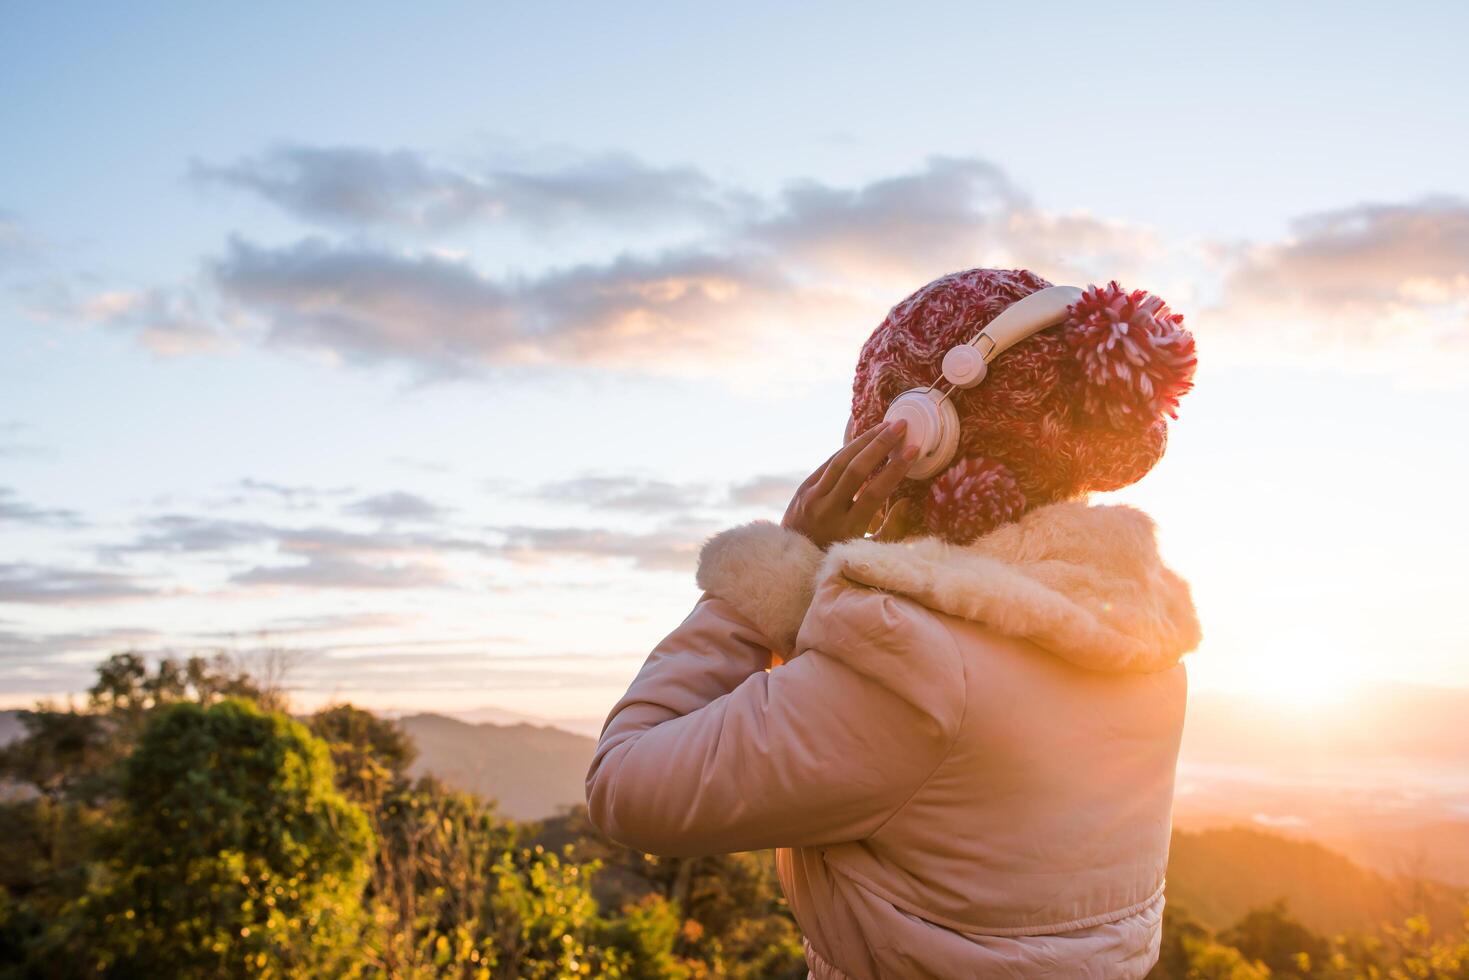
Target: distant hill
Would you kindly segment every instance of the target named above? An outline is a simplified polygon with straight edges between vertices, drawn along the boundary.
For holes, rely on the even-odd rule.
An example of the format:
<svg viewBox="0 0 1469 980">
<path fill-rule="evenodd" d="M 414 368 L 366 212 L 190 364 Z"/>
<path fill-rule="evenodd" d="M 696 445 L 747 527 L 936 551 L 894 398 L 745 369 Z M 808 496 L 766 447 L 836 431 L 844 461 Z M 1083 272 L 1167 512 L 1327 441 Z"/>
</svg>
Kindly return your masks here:
<svg viewBox="0 0 1469 980">
<path fill-rule="evenodd" d="M 1313 705 L 1290 706 L 1233 694 L 1203 691 L 1190 694 L 1173 816 L 1175 827 L 1186 830 L 1251 825 L 1295 838 L 1316 841 L 1387 877 L 1428 877 L 1469 888 L 1469 725 L 1469 689 L 1382 684 Z"/>
<path fill-rule="evenodd" d="M 584 782 L 597 740 L 554 727 L 521 723 L 505 725 L 485 723 L 473 724 L 440 715 L 424 713 L 398 718 L 398 722 L 411 736 L 420 751 L 411 774 L 433 773 L 453 787 L 497 800 L 502 814 L 518 820 L 536 820 L 555 815 L 562 807 L 585 802 Z M 0 710 L 0 746 L 24 735 L 17 710 Z"/>
<path fill-rule="evenodd" d="M 1439 882 L 1380 874 L 1320 844 L 1244 827 L 1227 827 L 1174 833 L 1168 875 L 1168 899 L 1216 930 L 1228 927 L 1250 910 L 1284 898 L 1293 915 L 1313 930 L 1327 934 L 1348 930 L 1375 930 L 1385 923 L 1397 923 L 1413 912 L 1426 912 L 1437 929 L 1459 923 L 1461 907 L 1469 898 L 1464 891 Z M 529 725 L 475 725 L 438 715 L 416 715 L 399 720 L 421 749 L 415 772 L 430 771 L 457 787 L 500 799 L 502 811 L 519 819 L 542 819 L 584 799 L 584 777 L 595 746 L 594 740 L 554 728 Z"/>
<path fill-rule="evenodd" d="M 1193 832 L 1175 832 L 1171 847 L 1167 889 L 1168 899 L 1214 929 L 1226 928 L 1249 910 L 1284 897 L 1293 915 L 1314 931 L 1326 934 L 1347 930 L 1373 930 L 1385 922 L 1397 923 L 1413 912 L 1426 912 L 1436 928 L 1447 928 L 1459 922 L 1465 892 L 1440 883 L 1416 879 L 1390 878 L 1367 869 L 1318 844 L 1240 827 Z"/>
<path fill-rule="evenodd" d="M 1370 870 L 1322 844 L 1300 838 L 1311 830 L 1286 828 L 1289 836 L 1237 826 L 1203 826 L 1207 829 L 1175 831 L 1168 876 L 1168 900 L 1215 929 L 1228 927 L 1249 910 L 1284 898 L 1295 916 L 1314 931 L 1370 930 L 1424 910 L 1438 928 L 1458 922 L 1466 892 L 1440 882 Z M 584 779 L 595 748 L 595 739 L 546 725 L 471 723 L 436 714 L 414 714 L 397 720 L 420 750 L 412 774 L 432 773 L 454 787 L 497 800 L 503 814 L 519 821 L 542 820 L 584 800 Z M 1375 826 L 1354 839 L 1328 842 L 1370 862 L 1373 849 L 1401 849 L 1414 840 L 1426 859 L 1410 866 L 1383 864 L 1378 867 L 1436 878 L 1456 878 L 1457 861 L 1464 824 L 1459 822 L 1431 827 L 1436 833 L 1420 837 L 1397 827 Z M 17 711 L 0 711 L 0 744 L 21 734 Z M 1301 786 L 1295 791 L 1321 793 L 1321 787 Z M 1329 798 L 1321 802 L 1330 808 L 1341 803 Z"/>
<path fill-rule="evenodd" d="M 546 716 L 529 714 L 491 705 L 485 705 L 476 708 L 458 709 L 442 709 L 431 713 L 413 709 L 387 708 L 373 708 L 374 713 L 381 717 L 396 720 L 416 714 L 434 713 L 472 724 L 488 723 L 503 726 L 522 724 L 545 727 L 551 727 L 597 738 L 605 721 L 605 715 L 577 716 Z"/>
<path fill-rule="evenodd" d="M 585 778 L 596 744 L 594 739 L 552 727 L 523 724 L 506 725 L 472 724 L 435 714 L 416 714 L 397 720 L 418 746 L 419 755 L 410 772 L 415 775 L 431 773 L 455 787 L 497 800 L 502 813 L 517 820 L 534 820 L 554 815 L 561 807 L 585 802 Z"/>
</svg>

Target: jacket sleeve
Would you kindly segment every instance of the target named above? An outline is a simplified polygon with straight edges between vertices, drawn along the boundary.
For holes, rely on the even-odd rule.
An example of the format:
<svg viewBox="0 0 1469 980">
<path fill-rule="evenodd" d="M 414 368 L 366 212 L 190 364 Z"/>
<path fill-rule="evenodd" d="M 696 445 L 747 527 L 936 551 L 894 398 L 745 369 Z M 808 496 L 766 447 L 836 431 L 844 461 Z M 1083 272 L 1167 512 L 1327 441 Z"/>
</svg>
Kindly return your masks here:
<svg viewBox="0 0 1469 980">
<path fill-rule="evenodd" d="M 706 588 L 684 621 L 657 645 L 605 724 L 586 782 L 589 817 L 610 838 L 649 853 L 680 856 L 858 840 L 871 835 L 917 791 L 952 745 L 962 713 L 964 684 L 953 682 L 959 659 L 946 629 L 924 634 L 948 642 L 943 671 L 893 670 L 914 638 L 908 601 L 868 590 L 854 600 L 824 605 L 812 615 L 848 616 L 861 630 L 813 630 L 826 646 L 841 644 L 841 651 L 811 646 L 780 667 L 769 668 L 771 650 L 781 647 L 754 622 L 760 616 L 773 633 L 794 638 L 798 626 L 771 613 L 774 584 L 794 574 L 789 563 L 802 561 L 804 539 L 783 540 L 765 527 L 724 533 L 722 548 L 745 550 L 724 557 L 745 569 L 741 575 L 711 575 L 709 544 L 700 557 L 700 584 L 717 582 L 723 595 Z M 785 561 L 763 565 L 773 543 Z"/>
</svg>

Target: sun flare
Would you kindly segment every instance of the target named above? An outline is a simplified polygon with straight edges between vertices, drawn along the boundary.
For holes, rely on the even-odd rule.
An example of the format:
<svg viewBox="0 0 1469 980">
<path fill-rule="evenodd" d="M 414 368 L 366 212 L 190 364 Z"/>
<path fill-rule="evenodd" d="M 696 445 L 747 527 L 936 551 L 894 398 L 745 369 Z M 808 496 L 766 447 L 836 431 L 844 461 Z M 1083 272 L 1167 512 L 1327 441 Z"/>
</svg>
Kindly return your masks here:
<svg viewBox="0 0 1469 980">
<path fill-rule="evenodd" d="M 1221 686 L 1281 707 L 1297 709 L 1321 709 L 1341 704 L 1363 685 L 1365 678 L 1352 659 L 1334 656 L 1317 643 L 1295 642 L 1288 636 L 1280 645 L 1256 652 L 1254 656 L 1240 660 L 1227 677 L 1220 677 Z"/>
</svg>

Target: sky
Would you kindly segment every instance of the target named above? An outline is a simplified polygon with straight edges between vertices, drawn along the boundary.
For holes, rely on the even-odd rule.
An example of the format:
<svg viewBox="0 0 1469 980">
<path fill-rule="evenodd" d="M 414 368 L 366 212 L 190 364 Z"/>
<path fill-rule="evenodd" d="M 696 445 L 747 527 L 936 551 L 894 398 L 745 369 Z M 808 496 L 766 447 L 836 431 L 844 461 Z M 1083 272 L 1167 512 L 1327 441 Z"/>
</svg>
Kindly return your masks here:
<svg viewBox="0 0 1469 980">
<path fill-rule="evenodd" d="M 1469 66 L 1461 55 L 1469 9 L 1454 4 L 1154 6 L 924 4 L 351 5 L 8 5 L 0 33 L 0 635 L 0 705 L 83 692 L 108 653 L 291 650 L 295 696 L 305 705 L 345 699 L 376 708 L 501 708 L 549 719 L 599 719 L 698 596 L 692 573 L 701 541 L 734 522 L 780 518 L 795 486 L 841 444 L 858 348 L 892 305 L 934 277 L 973 266 L 1031 268 L 1055 283 L 1119 282 L 1163 296 L 1196 334 L 1201 364 L 1161 464 L 1138 485 L 1105 497 L 1153 514 L 1166 560 L 1192 583 L 1206 639 L 1188 659 L 1192 686 L 1300 705 L 1378 683 L 1461 685 L 1469 635 L 1463 616 L 1465 369 L 1469 362 Z"/>
</svg>

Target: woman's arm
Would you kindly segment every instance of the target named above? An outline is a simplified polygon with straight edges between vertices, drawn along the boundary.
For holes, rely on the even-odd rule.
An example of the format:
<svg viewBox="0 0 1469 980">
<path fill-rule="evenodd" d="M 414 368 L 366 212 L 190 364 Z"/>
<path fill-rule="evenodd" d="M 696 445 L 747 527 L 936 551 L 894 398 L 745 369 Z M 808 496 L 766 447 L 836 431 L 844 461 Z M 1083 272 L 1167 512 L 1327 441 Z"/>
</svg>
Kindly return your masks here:
<svg viewBox="0 0 1469 980">
<path fill-rule="evenodd" d="M 795 575 L 810 569 L 798 560 L 772 565 L 757 560 L 778 543 L 801 555 L 797 532 L 774 528 L 790 539 L 772 540 L 768 521 L 726 531 L 722 546 L 738 553 L 701 552 L 700 583 L 718 582 L 722 595 L 706 589 L 684 621 L 658 644 L 606 723 L 586 781 L 591 821 L 618 842 L 660 855 L 690 855 L 862 839 L 876 830 L 912 796 L 942 759 L 955 737 L 963 709 L 962 666 L 946 629 L 904 600 L 867 590 L 845 590 L 812 610 L 812 616 L 840 617 L 842 628 L 812 631 L 824 643 L 803 650 L 789 663 L 766 671 L 775 642 L 752 621 Z M 768 617 L 764 628 L 793 638 L 801 621 Z"/>
</svg>

